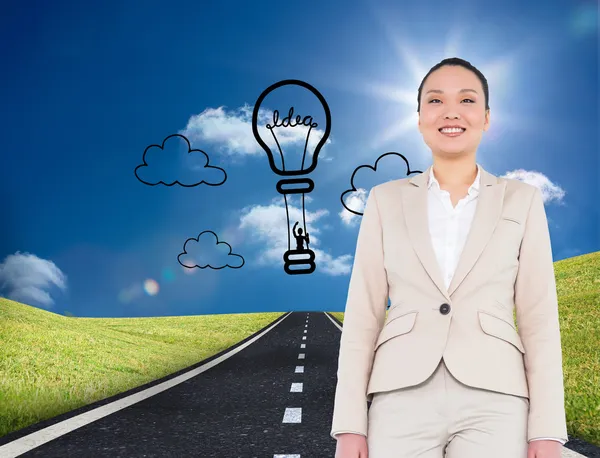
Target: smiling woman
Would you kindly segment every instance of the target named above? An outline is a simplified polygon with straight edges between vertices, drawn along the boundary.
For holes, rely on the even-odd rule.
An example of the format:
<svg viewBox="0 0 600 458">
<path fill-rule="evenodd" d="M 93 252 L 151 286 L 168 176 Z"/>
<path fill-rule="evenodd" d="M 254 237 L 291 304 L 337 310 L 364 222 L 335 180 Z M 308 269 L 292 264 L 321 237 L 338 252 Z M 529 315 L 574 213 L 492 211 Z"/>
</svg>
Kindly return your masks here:
<svg viewBox="0 0 600 458">
<path fill-rule="evenodd" d="M 346 306 L 338 360 L 338 375 L 331 436 L 337 439 L 336 458 L 360 456 L 407 458 L 476 458 L 560 458 L 561 445 L 567 441 L 561 347 L 556 288 L 549 231 L 540 189 L 519 180 L 494 176 L 477 163 L 476 154 L 483 135 L 490 125 L 489 89 L 485 76 L 466 60 L 454 58 L 442 60 L 425 75 L 418 90 L 418 129 L 431 152 L 433 164 L 421 174 L 376 185 L 369 191 L 360 226 Z M 501 312 L 491 304 L 505 297 L 505 307 Z M 519 332 L 511 323 L 515 310 Z M 387 301 L 395 305 L 386 317 Z"/>
</svg>

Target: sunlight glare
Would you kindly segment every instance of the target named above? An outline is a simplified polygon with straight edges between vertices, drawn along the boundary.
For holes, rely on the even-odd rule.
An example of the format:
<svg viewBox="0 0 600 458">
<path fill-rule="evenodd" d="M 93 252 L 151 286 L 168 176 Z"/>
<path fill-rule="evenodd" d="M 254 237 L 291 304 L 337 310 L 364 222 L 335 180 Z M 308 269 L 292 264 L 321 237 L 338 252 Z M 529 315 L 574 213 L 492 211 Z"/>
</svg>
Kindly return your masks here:
<svg viewBox="0 0 600 458">
<path fill-rule="evenodd" d="M 445 44 L 444 53 L 445 56 L 458 56 L 459 50 L 459 44 L 463 34 L 463 30 L 457 26 L 455 26 L 449 31 L 448 36 L 447 43 Z M 427 72 L 424 70 L 423 75 Z"/>
<path fill-rule="evenodd" d="M 407 134 L 414 134 L 417 136 L 421 136 L 417 126 L 418 122 L 418 114 L 415 110 L 411 110 L 407 115 L 400 119 L 394 121 L 382 131 L 375 134 L 374 139 L 371 145 L 371 148 L 377 150 L 381 148 L 386 144 L 391 141 L 402 137 Z"/>
<path fill-rule="evenodd" d="M 387 100 L 402 102 L 407 105 L 412 105 L 416 104 L 416 91 L 409 90 L 400 88 L 396 86 L 391 86 L 388 84 L 365 83 L 366 90 L 371 94 Z"/>
<path fill-rule="evenodd" d="M 406 69 L 410 79 L 397 86 L 392 86 L 375 82 L 364 83 L 364 89 L 379 98 L 402 104 L 401 116 L 389 118 L 388 125 L 384 124 L 379 132 L 374 133 L 371 145 L 372 149 L 379 149 L 386 145 L 401 139 L 419 140 L 421 135 L 418 129 L 417 96 L 418 86 L 430 67 L 420 62 L 418 56 L 423 54 L 416 51 L 417 47 L 400 42 L 399 38 L 390 34 L 389 28 L 384 27 L 388 32 L 388 38 L 397 51 L 401 69 Z M 490 100 L 491 122 L 488 138 L 498 140 L 508 128 L 509 117 L 504 115 L 501 102 L 503 94 L 512 86 L 515 66 L 518 54 L 523 48 L 494 59 L 481 59 L 472 53 L 464 58 L 477 66 L 487 78 L 490 89 L 495 97 Z M 446 43 L 444 47 L 444 56 L 439 59 L 461 55 L 460 44 L 463 33 L 461 28 L 454 26 L 448 34 Z M 521 119 L 520 128 L 531 125 L 530 121 Z M 430 152 L 427 147 L 418 149 L 425 156 L 429 156 Z M 510 116 L 510 122 L 515 120 Z"/>
</svg>

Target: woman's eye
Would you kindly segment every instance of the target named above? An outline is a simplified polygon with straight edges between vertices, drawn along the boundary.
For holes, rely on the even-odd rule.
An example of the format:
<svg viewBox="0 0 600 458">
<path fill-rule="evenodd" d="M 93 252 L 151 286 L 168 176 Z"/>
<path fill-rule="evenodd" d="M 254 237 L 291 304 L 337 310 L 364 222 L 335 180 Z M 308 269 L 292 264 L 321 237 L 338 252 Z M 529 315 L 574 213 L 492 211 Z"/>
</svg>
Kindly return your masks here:
<svg viewBox="0 0 600 458">
<path fill-rule="evenodd" d="M 438 99 L 433 99 L 428 102 L 428 103 L 432 103 L 436 101 L 441 101 Z M 467 100 L 468 101 L 471 103 L 476 103 L 471 99 L 463 99 L 463 101 Z"/>
</svg>

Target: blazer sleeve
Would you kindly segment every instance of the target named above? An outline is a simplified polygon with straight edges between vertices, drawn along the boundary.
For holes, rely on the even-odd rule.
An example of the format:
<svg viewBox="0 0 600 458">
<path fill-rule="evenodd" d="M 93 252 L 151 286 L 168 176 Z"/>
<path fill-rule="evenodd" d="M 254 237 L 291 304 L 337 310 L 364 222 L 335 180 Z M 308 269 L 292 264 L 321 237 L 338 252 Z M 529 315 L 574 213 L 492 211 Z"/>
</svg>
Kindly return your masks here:
<svg viewBox="0 0 600 458">
<path fill-rule="evenodd" d="M 375 187 L 369 193 L 360 225 L 352 271 L 349 286 L 341 335 L 337 374 L 337 383 L 335 395 L 331 437 L 337 439 L 335 435 L 345 431 L 367 436 L 367 389 L 373 363 L 375 343 L 385 320 L 385 313 L 388 300 L 388 283 L 384 263 L 382 228 Z"/>
<path fill-rule="evenodd" d="M 561 339 L 556 285 L 551 243 L 546 215 L 541 191 L 534 187 L 519 255 L 519 265 L 515 285 L 515 302 L 518 331 L 525 349 L 524 362 L 528 384 L 530 407 L 528 422 L 528 441 L 536 438 L 545 437 L 559 438 L 568 442 L 564 400 L 564 390 Z"/>
</svg>

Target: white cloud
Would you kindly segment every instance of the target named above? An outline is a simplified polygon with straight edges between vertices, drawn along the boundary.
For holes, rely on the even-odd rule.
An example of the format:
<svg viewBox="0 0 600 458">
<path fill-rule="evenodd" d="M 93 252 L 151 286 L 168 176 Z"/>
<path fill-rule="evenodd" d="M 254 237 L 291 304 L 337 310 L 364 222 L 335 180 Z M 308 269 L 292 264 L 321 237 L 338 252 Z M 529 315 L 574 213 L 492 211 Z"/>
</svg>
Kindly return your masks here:
<svg viewBox="0 0 600 458">
<path fill-rule="evenodd" d="M 563 199 L 563 198 L 566 193 L 561 187 L 554 183 L 547 177 L 543 174 L 535 171 L 527 171 L 523 169 L 518 169 L 507 173 L 502 176 L 504 178 L 516 179 L 539 188 L 542 193 L 544 204 L 554 200 L 561 204 Z"/>
<path fill-rule="evenodd" d="M 347 210 L 346 207 L 363 214 L 368 195 L 368 191 L 362 188 L 358 188 L 357 190 L 348 194 L 344 201 L 347 206 L 342 206 L 342 210 L 340 211 L 339 215 L 343 223 L 348 226 L 354 226 L 358 225 L 361 217 Z"/>
<path fill-rule="evenodd" d="M 272 199 L 268 205 L 259 205 L 243 208 L 240 223 L 240 228 L 246 230 L 249 234 L 245 239 L 251 242 L 264 245 L 257 260 L 260 265 L 269 265 L 283 267 L 283 253 L 288 250 L 288 240 L 286 230 L 288 226 L 283 197 Z M 334 257 L 328 253 L 318 248 L 320 241 L 319 236 L 321 232 L 317 224 L 321 219 L 329 214 L 327 210 L 321 209 L 314 212 L 305 211 L 305 219 L 310 239 L 310 248 L 315 252 L 315 261 L 318 270 L 330 275 L 341 275 L 350 274 L 352 255 L 345 255 Z M 303 228 L 303 219 L 302 208 L 294 203 L 300 199 L 288 197 L 288 208 L 290 223 L 290 245 L 293 250 L 296 243 L 291 233 L 291 229 L 296 221 L 300 222 L 298 226 Z"/>
<path fill-rule="evenodd" d="M 37 305 L 49 307 L 53 305 L 54 301 L 47 290 L 52 284 L 63 290 L 66 290 L 66 276 L 53 262 L 42 259 L 32 254 L 16 252 L 18 253 L 7 256 L 0 266 L 0 289 L 5 292 L 6 298 L 31 305 Z"/>
<path fill-rule="evenodd" d="M 262 155 L 267 155 L 255 138 L 252 131 L 252 114 L 253 108 L 247 105 L 235 110 L 227 110 L 223 106 L 216 108 L 208 108 L 199 114 L 193 116 L 189 119 L 186 127 L 180 133 L 188 138 L 195 148 L 205 143 L 218 145 L 217 151 L 233 156 Z M 309 127 L 301 125 L 294 127 L 278 127 L 273 130 L 278 142 L 285 154 L 285 147 L 291 145 L 298 145 L 304 147 Z M 267 144 L 272 151 L 277 151 L 277 144 L 274 140 L 271 132 L 264 126 L 273 121 L 273 111 L 259 109 L 258 129 L 260 136 Z M 319 129 L 311 129 L 307 150 L 307 157 L 312 157 L 312 153 L 323 136 L 325 130 Z M 322 148 L 317 159 L 328 160 Z M 325 144 L 331 143 L 330 137 Z M 280 118 L 285 117 L 281 113 Z"/>
<path fill-rule="evenodd" d="M 319 263 L 317 267 L 325 273 L 334 276 L 347 275 L 351 272 L 352 266 L 352 255 L 347 254 L 342 256 L 334 257 L 327 253 L 317 249 L 315 252 L 316 262 Z"/>
</svg>

